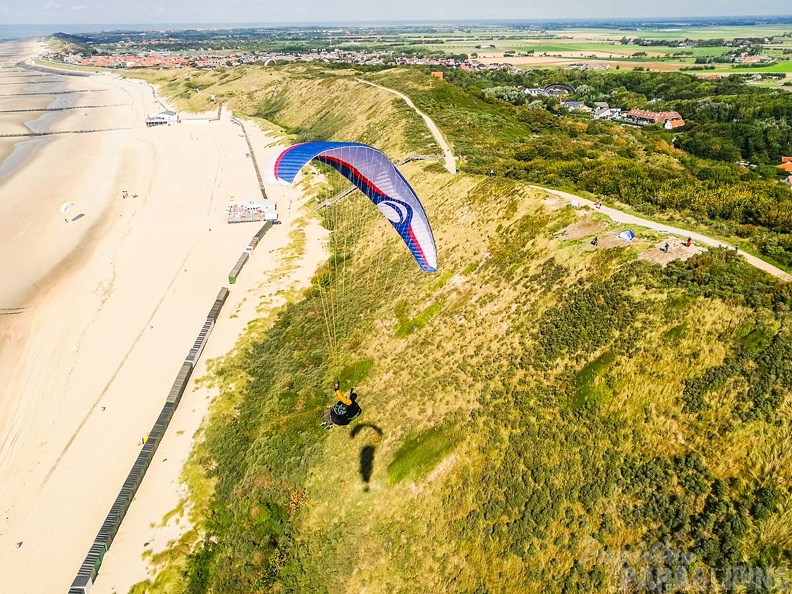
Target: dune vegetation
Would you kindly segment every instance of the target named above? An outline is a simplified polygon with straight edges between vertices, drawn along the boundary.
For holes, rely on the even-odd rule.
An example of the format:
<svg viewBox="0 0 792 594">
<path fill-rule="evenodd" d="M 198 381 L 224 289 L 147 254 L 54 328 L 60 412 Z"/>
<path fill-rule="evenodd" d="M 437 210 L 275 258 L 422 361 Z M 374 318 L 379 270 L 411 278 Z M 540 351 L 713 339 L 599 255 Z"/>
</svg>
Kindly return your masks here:
<svg viewBox="0 0 792 594">
<path fill-rule="evenodd" d="M 792 376 L 790 316 L 791 290 L 721 249 L 659 265 L 649 258 L 666 239 L 640 228 L 629 245 L 614 238 L 622 228 L 587 210 L 576 210 L 519 180 L 468 173 L 452 176 L 436 162 L 421 161 L 400 168 L 426 206 L 440 254 L 437 274 L 422 273 L 389 225 L 358 192 L 322 213 L 332 233 L 330 260 L 316 272 L 311 290 L 294 298 L 267 324 L 254 324 L 237 349 L 215 365 L 211 380 L 220 392 L 185 474 L 194 496 L 191 506 L 195 529 L 155 562 L 161 579 L 136 585 L 134 592 L 238 593 L 243 592 L 465 592 L 623 592 L 661 586 L 669 592 L 693 579 L 740 589 L 733 567 L 750 567 L 749 578 L 770 590 L 792 558 Z M 300 139 L 342 139 L 374 143 L 394 158 L 438 152 L 417 115 L 388 93 L 356 82 L 344 71 L 292 66 L 240 68 L 231 72 L 146 74 L 183 108 L 206 110 L 213 93 L 239 114 L 268 121 Z M 364 414 L 349 427 L 325 431 L 319 425 L 337 376 L 345 390 L 354 385 Z M 310 174 L 319 201 L 332 194 L 341 183 L 327 171 Z M 336 333 L 328 342 L 322 298 L 336 299 Z M 486 142 L 477 154 L 473 135 L 464 151 L 470 161 L 487 154 Z M 488 115 L 482 112 L 475 130 L 485 136 Z"/>
</svg>

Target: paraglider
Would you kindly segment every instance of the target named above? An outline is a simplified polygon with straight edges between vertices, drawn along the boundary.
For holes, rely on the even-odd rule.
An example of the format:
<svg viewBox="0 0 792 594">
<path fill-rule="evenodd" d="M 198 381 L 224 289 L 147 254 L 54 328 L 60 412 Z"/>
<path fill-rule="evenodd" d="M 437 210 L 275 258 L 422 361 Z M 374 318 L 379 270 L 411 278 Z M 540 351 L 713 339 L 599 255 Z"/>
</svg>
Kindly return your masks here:
<svg viewBox="0 0 792 594">
<path fill-rule="evenodd" d="M 427 216 L 419 199 L 409 184 L 384 153 L 368 145 L 349 142 L 309 142 L 291 146 L 283 151 L 273 163 L 270 173 L 276 181 L 290 185 L 301 169 L 313 159 L 333 167 L 353 184 L 374 203 L 382 214 L 390 221 L 422 269 L 429 272 L 437 272 L 436 246 Z"/>
<path fill-rule="evenodd" d="M 343 426 L 347 425 L 356 419 L 362 412 L 360 407 L 357 403 L 357 395 L 352 387 L 348 396 L 344 395 L 340 389 L 340 383 L 336 381 L 334 387 L 334 395 L 337 400 L 336 404 L 327 410 L 322 421 L 321 426 L 329 431 L 336 425 Z"/>
<path fill-rule="evenodd" d="M 356 253 L 357 240 L 370 215 L 375 213 L 370 203 L 390 222 L 420 268 L 428 272 L 437 272 L 437 253 L 434 238 L 427 215 L 416 193 L 386 155 L 374 147 L 354 142 L 308 142 L 287 147 L 265 168 L 264 176 L 274 183 L 292 185 L 303 167 L 314 161 L 328 166 L 355 187 L 340 190 L 335 200 L 322 203 L 326 227 L 334 232 L 329 236 L 329 259 L 315 276 L 311 296 L 327 349 L 328 366 L 337 379 L 343 367 L 344 358 L 343 345 L 361 314 L 361 308 L 395 288 L 383 278 L 389 278 L 392 247 L 377 241 L 376 257 L 367 258 Z M 337 381 L 333 389 L 335 404 L 326 411 L 322 424 L 325 429 L 351 424 L 362 413 L 353 387 L 347 394 L 342 392 Z M 334 172 L 328 172 L 328 185 L 342 181 Z M 355 377 L 343 379 L 348 389 L 356 384 Z M 359 201 L 355 188 L 366 197 Z M 368 274 L 357 276 L 360 270 L 366 270 Z M 338 199 L 350 195 L 341 203 Z"/>
<path fill-rule="evenodd" d="M 74 203 L 71 201 L 64 201 L 60 206 L 60 211 L 62 214 L 66 214 L 66 213 L 70 208 L 74 207 Z M 64 221 L 68 223 L 68 217 L 66 217 Z"/>
</svg>

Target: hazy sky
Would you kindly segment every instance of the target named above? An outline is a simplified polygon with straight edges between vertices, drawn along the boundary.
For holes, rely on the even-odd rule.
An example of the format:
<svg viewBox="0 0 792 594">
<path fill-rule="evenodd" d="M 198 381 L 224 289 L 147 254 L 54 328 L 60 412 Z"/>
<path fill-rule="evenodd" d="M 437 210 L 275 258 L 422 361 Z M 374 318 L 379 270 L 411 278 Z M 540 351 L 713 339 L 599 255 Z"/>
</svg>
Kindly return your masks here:
<svg viewBox="0 0 792 594">
<path fill-rule="evenodd" d="M 258 23 L 407 20 L 442 19 L 540 19 L 555 18 L 574 19 L 587 18 L 768 15 L 792 15 L 792 0 L 661 0 L 657 1 L 615 0 L 369 0 L 52 0 L 0 0 L 0 24 L 79 23 Z"/>
</svg>

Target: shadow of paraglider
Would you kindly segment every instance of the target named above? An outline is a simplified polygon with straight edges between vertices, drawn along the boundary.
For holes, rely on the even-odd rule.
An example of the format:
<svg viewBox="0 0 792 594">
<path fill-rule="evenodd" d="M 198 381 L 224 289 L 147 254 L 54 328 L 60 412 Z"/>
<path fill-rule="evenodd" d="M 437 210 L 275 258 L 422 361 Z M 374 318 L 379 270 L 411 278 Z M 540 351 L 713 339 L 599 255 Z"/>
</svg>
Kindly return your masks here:
<svg viewBox="0 0 792 594">
<path fill-rule="evenodd" d="M 85 215 L 84 213 L 80 213 L 71 219 L 72 222 L 76 221 L 84 217 Z"/>
<path fill-rule="evenodd" d="M 365 484 L 364 491 L 369 491 L 369 484 L 373 471 L 373 466 L 375 455 L 376 446 L 370 443 L 366 445 L 361 449 L 359 471 L 362 479 Z M 354 439 L 357 435 L 365 429 L 371 429 L 375 435 L 373 438 L 374 443 L 378 442 L 383 434 L 382 430 L 374 424 L 363 423 L 356 426 L 350 433 L 350 438 Z"/>
</svg>

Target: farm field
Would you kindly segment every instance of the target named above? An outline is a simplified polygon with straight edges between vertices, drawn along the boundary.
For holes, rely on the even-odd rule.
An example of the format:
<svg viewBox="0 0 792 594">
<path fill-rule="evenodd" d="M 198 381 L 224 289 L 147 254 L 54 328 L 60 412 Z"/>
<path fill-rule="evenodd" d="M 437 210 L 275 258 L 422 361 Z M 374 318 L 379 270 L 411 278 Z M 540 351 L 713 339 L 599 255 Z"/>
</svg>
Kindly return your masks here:
<svg viewBox="0 0 792 594">
<path fill-rule="evenodd" d="M 697 58 L 716 58 L 735 48 L 725 45 L 696 47 L 672 45 L 640 45 L 624 42 L 638 38 L 664 42 L 692 40 L 703 42 L 721 39 L 728 43 L 735 39 L 766 39 L 773 42 L 762 45 L 762 53 L 775 60 L 788 60 L 792 54 L 783 52 L 792 50 L 792 38 L 782 36 L 790 31 L 778 27 L 747 26 L 743 27 L 700 27 L 656 29 L 562 29 L 532 32 L 524 36 L 506 34 L 500 29 L 468 35 L 454 35 L 440 43 L 426 43 L 427 51 L 451 54 L 465 53 L 476 56 L 486 63 L 504 62 L 519 66 L 565 67 L 582 60 L 614 70 L 630 68 L 630 64 L 650 70 L 673 71 L 694 66 Z M 792 72 L 792 64 L 785 63 L 746 69 L 734 69 L 730 63 L 715 63 L 714 69 L 756 73 Z M 411 42 L 416 43 L 423 38 L 431 42 L 431 35 L 411 37 Z"/>
</svg>

